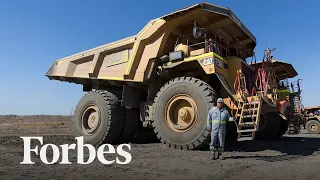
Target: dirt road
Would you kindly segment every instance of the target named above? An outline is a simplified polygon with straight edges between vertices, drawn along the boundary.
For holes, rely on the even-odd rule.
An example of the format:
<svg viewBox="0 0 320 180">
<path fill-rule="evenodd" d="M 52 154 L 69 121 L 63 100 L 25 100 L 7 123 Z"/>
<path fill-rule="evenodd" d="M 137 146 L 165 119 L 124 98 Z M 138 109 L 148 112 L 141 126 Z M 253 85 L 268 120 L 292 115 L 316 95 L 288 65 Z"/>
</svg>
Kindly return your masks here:
<svg viewBox="0 0 320 180">
<path fill-rule="evenodd" d="M 288 137 L 284 137 L 280 140 L 274 141 L 254 141 L 240 142 L 228 145 L 227 159 L 223 161 L 222 160 L 214 161 L 210 159 L 210 153 L 207 151 L 185 151 L 168 149 L 162 145 L 157 143 L 149 144 L 131 144 L 132 162 L 127 165 L 103 165 L 97 160 L 89 165 L 80 165 L 76 164 L 77 160 L 76 152 L 70 152 L 69 159 L 74 164 L 68 165 L 62 165 L 58 164 L 50 165 L 44 165 L 40 160 L 38 156 L 31 157 L 37 163 L 34 165 L 20 165 L 19 163 L 23 158 L 23 143 L 19 136 L 4 136 L 0 137 L 0 179 L 92 179 L 180 179 L 226 179 L 230 180 L 235 179 L 306 179 L 311 180 L 320 178 L 320 137 L 316 135 L 301 134 Z M 74 143 L 73 136 L 44 136 L 44 143 L 52 143 L 57 145 Z M 52 156 L 52 153 L 48 153 L 48 157 Z"/>
</svg>

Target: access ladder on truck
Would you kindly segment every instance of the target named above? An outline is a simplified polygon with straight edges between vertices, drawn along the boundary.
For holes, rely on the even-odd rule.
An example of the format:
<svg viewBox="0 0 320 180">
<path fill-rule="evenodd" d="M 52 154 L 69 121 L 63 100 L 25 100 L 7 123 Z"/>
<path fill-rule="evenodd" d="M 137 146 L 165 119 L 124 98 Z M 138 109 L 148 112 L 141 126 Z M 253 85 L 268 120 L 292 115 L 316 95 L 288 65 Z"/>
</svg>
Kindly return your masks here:
<svg viewBox="0 0 320 180">
<path fill-rule="evenodd" d="M 291 92 L 289 96 L 289 97 L 291 108 L 290 106 L 291 111 L 289 119 L 289 123 L 288 132 L 289 134 L 300 133 L 300 128 L 302 115 L 301 108 L 301 92 L 300 85 L 301 79 L 299 79 L 295 82 L 291 83 L 292 94 Z M 295 83 L 297 84 L 294 84 Z"/>
<path fill-rule="evenodd" d="M 260 118 L 261 106 L 262 102 L 260 97 L 258 94 L 262 94 L 262 92 L 258 92 L 256 96 L 251 95 L 250 97 L 246 90 L 246 82 L 245 77 L 239 70 L 237 73 L 236 81 L 234 85 L 234 86 L 236 90 L 237 91 L 235 100 L 237 105 L 235 116 L 237 119 L 236 125 L 237 125 L 238 140 L 254 140 L 256 131 L 258 131 L 259 124 Z"/>
</svg>

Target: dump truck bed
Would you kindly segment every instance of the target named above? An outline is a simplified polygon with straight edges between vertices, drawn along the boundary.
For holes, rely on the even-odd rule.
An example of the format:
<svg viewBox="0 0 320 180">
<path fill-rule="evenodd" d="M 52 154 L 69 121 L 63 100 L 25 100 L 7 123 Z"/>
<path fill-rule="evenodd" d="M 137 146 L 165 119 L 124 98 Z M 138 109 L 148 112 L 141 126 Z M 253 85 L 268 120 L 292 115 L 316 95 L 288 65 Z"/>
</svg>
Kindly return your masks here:
<svg viewBox="0 0 320 180">
<path fill-rule="evenodd" d="M 108 49 L 117 48 L 117 47 L 129 44 L 134 41 L 136 36 L 132 36 L 130 37 L 113 42 L 99 46 L 94 48 L 77 53 L 76 54 L 65 57 L 56 61 L 56 64 L 62 63 L 64 61 L 71 61 L 76 59 L 80 59 L 88 56 L 93 55 L 98 52 L 102 52 Z"/>
<path fill-rule="evenodd" d="M 278 78 L 280 80 L 288 78 L 293 78 L 297 76 L 298 74 L 292 65 L 288 63 L 277 60 L 271 60 L 272 66 L 275 71 L 275 74 Z M 261 68 L 265 62 L 261 61 L 260 62 L 254 63 L 250 66 L 257 68 Z"/>
<path fill-rule="evenodd" d="M 309 106 L 311 107 L 306 107 L 302 109 L 304 110 L 320 110 L 320 106 Z"/>
<path fill-rule="evenodd" d="M 177 37 L 184 35 L 186 31 L 191 32 L 195 20 L 203 27 L 209 27 L 230 41 L 231 45 L 241 43 L 245 45 L 244 51 L 247 57 L 252 56 L 256 43 L 256 39 L 252 34 L 236 16 L 230 9 L 206 3 L 200 3 L 179 10 L 156 19 L 152 20 L 136 35 L 91 49 L 60 59 L 55 62 L 46 74 L 47 78 L 57 80 L 77 83 L 81 84 L 100 83 L 105 80 L 129 81 L 142 82 L 149 78 L 150 72 L 154 71 L 155 61 L 150 60 L 156 59 L 163 55 L 167 54 L 173 50 Z"/>
</svg>

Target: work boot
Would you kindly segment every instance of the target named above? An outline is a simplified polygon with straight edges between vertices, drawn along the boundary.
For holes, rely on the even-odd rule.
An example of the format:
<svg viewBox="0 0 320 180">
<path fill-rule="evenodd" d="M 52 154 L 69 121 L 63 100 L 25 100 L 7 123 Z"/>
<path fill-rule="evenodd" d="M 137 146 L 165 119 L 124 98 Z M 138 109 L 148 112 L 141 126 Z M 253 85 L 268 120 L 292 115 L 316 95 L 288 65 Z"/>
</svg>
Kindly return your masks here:
<svg viewBox="0 0 320 180">
<path fill-rule="evenodd" d="M 223 154 L 224 149 L 222 148 L 221 147 L 218 151 L 218 155 L 217 159 L 224 160 L 225 160 L 225 156 Z"/>
<path fill-rule="evenodd" d="M 216 152 L 213 152 L 212 160 L 216 160 L 217 159 L 216 156 Z"/>
<path fill-rule="evenodd" d="M 212 155 L 212 160 L 216 160 L 217 158 L 217 154 L 218 154 L 216 149 L 211 149 L 212 154 L 213 156 Z"/>
</svg>

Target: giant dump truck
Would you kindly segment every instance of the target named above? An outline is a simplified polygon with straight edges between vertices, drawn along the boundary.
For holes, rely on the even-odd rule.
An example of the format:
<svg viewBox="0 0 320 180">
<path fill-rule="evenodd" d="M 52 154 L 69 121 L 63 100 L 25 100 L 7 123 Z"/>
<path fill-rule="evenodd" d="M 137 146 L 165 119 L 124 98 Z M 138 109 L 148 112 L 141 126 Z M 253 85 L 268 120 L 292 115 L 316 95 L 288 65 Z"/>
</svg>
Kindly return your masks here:
<svg viewBox="0 0 320 180">
<path fill-rule="evenodd" d="M 279 99 L 274 98 L 274 92 L 270 84 L 265 84 L 266 76 L 261 72 L 272 72 L 273 76 L 267 77 L 293 77 L 297 75 L 291 64 L 278 61 L 274 63 L 268 59 L 258 67 L 259 63 L 247 64 L 246 59 L 253 56 L 256 43 L 255 37 L 230 9 L 206 3 L 200 3 L 176 11 L 151 21 L 137 34 L 131 37 L 104 45 L 57 60 L 46 74 L 49 79 L 81 84 L 84 91 L 88 92 L 79 102 L 75 110 L 73 118 L 73 131 L 75 136 L 83 136 L 86 143 L 97 145 L 104 143 L 117 143 L 127 141 L 134 135 L 139 124 L 146 128 L 152 129 L 160 141 L 170 147 L 180 149 L 194 149 L 206 144 L 210 133 L 206 128 L 207 115 L 210 108 L 215 106 L 217 97 L 224 98 L 225 106 L 236 119 L 236 123 L 230 122 L 227 127 L 229 138 L 236 139 L 247 135 L 252 139 L 263 139 L 280 137 L 285 133 L 287 126 L 277 107 Z M 273 64 L 274 68 L 265 68 Z"/>
<path fill-rule="evenodd" d="M 320 132 L 320 106 L 310 106 L 312 107 L 307 107 L 303 108 L 304 115 L 304 119 L 305 123 L 304 125 L 308 132 L 308 133 L 313 134 L 319 134 Z"/>
</svg>

